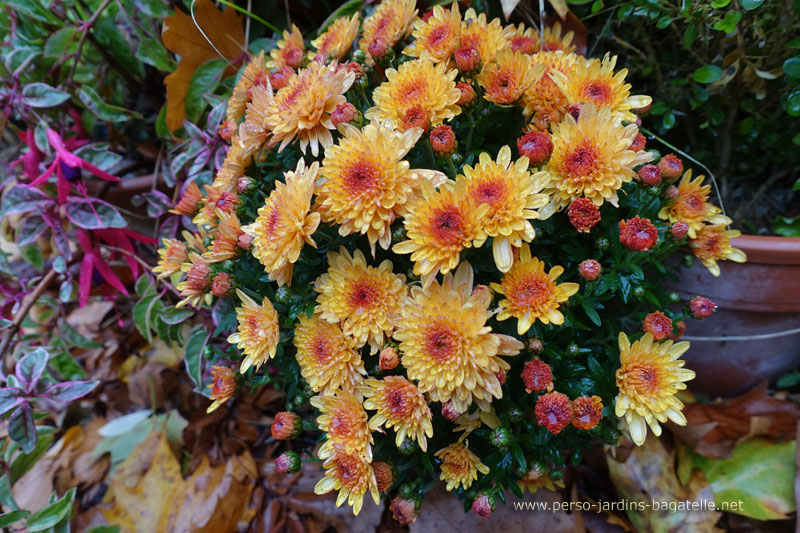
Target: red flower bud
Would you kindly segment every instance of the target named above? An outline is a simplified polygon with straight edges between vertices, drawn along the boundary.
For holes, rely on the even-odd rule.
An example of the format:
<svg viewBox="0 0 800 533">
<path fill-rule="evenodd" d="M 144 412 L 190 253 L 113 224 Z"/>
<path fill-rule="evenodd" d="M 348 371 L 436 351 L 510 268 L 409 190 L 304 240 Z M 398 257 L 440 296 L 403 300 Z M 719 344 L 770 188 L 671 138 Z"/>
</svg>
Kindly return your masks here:
<svg viewBox="0 0 800 533">
<path fill-rule="evenodd" d="M 375 474 L 377 484 L 378 492 L 382 493 L 389 489 L 394 481 L 392 468 L 388 463 L 380 461 L 376 461 L 372 463 L 372 467 Z"/>
<path fill-rule="evenodd" d="M 543 349 L 543 344 L 541 340 L 534 337 L 529 339 L 528 344 L 528 349 L 535 353 L 540 353 Z"/>
<path fill-rule="evenodd" d="M 399 365 L 400 361 L 398 356 L 397 351 L 394 347 L 388 346 L 381 351 L 379 357 L 379 368 L 382 370 L 391 370 L 395 368 Z"/>
<path fill-rule="evenodd" d="M 390 510 L 392 511 L 393 517 L 396 521 L 402 524 L 408 524 L 414 522 L 417 517 L 416 505 L 414 501 L 398 496 L 390 502 Z"/>
<path fill-rule="evenodd" d="M 526 362 L 521 375 L 527 393 L 547 391 L 552 391 L 553 387 L 553 376 L 551 367 L 537 357 L 532 360 Z"/>
<path fill-rule="evenodd" d="M 379 60 L 385 56 L 389 50 L 389 46 L 387 41 L 384 38 L 379 36 L 369 43 L 368 48 L 368 52 L 373 59 L 374 60 Z"/>
<path fill-rule="evenodd" d="M 236 121 L 232 120 L 226 120 L 222 122 L 218 131 L 219 136 L 226 142 L 230 142 L 230 141 L 237 130 L 237 125 Z"/>
<path fill-rule="evenodd" d="M 474 500 L 472 506 L 472 511 L 487 520 L 496 507 L 496 498 L 492 495 L 481 492 Z"/>
<path fill-rule="evenodd" d="M 647 315 L 643 321 L 642 328 L 645 333 L 650 333 L 653 335 L 654 339 L 659 341 L 668 337 L 673 332 L 673 325 L 671 320 L 663 312 L 654 312 Z"/>
<path fill-rule="evenodd" d="M 442 416 L 447 419 L 452 421 L 459 417 L 462 413 L 458 411 L 452 403 L 453 402 L 447 402 L 442 405 Z"/>
<path fill-rule="evenodd" d="M 447 155 L 451 154 L 455 151 L 457 144 L 455 134 L 450 126 L 446 125 L 439 125 L 432 130 L 430 134 L 430 141 L 432 149 L 439 155 Z"/>
<path fill-rule="evenodd" d="M 664 191 L 666 197 L 671 200 L 675 200 L 680 196 L 680 192 L 677 187 L 673 185 L 669 185 Z"/>
<path fill-rule="evenodd" d="M 241 193 L 246 192 L 252 182 L 251 178 L 247 176 L 243 176 L 238 179 L 237 184 L 237 190 Z"/>
<path fill-rule="evenodd" d="M 568 214 L 570 221 L 577 231 L 584 233 L 589 233 L 590 229 L 600 222 L 601 216 L 599 209 L 591 200 L 580 197 L 573 200 L 568 209 Z"/>
<path fill-rule="evenodd" d="M 430 121 L 426 111 L 422 106 L 417 105 L 406 110 L 401 120 L 400 129 L 403 131 L 407 130 L 413 127 L 420 127 L 426 133 L 430 128 Z"/>
<path fill-rule="evenodd" d="M 587 430 L 594 429 L 602 418 L 602 412 L 603 406 L 601 397 L 595 395 L 591 397 L 583 396 L 577 398 L 572 402 L 573 412 L 572 425 L 579 429 Z"/>
<path fill-rule="evenodd" d="M 457 102 L 458 105 L 464 107 L 470 105 L 476 99 L 476 94 L 473 87 L 470 83 L 464 82 L 457 82 L 456 87 L 460 90 L 461 94 L 459 99 Z"/>
<path fill-rule="evenodd" d="M 290 412 L 280 412 L 275 415 L 274 421 L 271 426 L 271 433 L 273 437 L 278 440 L 290 440 L 299 436 L 302 430 L 301 419 L 297 414 Z"/>
<path fill-rule="evenodd" d="M 506 382 L 507 374 L 505 370 L 497 370 L 499 371 L 495 372 L 495 376 L 496 376 L 500 385 L 503 386 Z"/>
<path fill-rule="evenodd" d="M 707 298 L 699 296 L 696 296 L 690 300 L 689 305 L 690 310 L 693 317 L 699 319 L 709 318 L 716 310 L 717 306 L 714 302 Z"/>
<path fill-rule="evenodd" d="M 302 463 L 298 454 L 293 451 L 287 451 L 278 456 L 274 461 L 276 472 L 282 474 L 290 474 L 299 472 L 302 467 Z"/>
<path fill-rule="evenodd" d="M 284 66 L 279 70 L 271 74 L 270 73 L 270 78 L 271 84 L 274 90 L 277 91 L 287 86 L 289 82 L 294 75 L 294 70 L 288 66 Z"/>
<path fill-rule="evenodd" d="M 548 133 L 544 131 L 532 131 L 520 137 L 517 141 L 517 147 L 520 155 L 528 157 L 529 161 L 532 166 L 538 166 L 543 164 L 549 160 L 553 150 L 553 144 Z"/>
<path fill-rule="evenodd" d="M 628 248 L 635 251 L 647 251 L 658 243 L 658 231 L 649 219 L 643 218 L 637 216 L 628 220 L 623 220 L 619 222 L 620 236 L 620 242 Z"/>
<path fill-rule="evenodd" d="M 568 397 L 564 394 L 557 392 L 550 392 L 539 397 L 535 407 L 535 412 L 538 424 L 546 427 L 552 434 L 556 435 L 569 425 L 572 420 L 573 413 L 571 403 Z"/>
<path fill-rule="evenodd" d="M 643 150 L 646 146 L 646 138 L 641 133 L 637 133 L 629 149 L 636 152 Z"/>
<path fill-rule="evenodd" d="M 229 274 L 221 272 L 216 274 L 212 282 L 212 294 L 218 297 L 226 297 L 230 294 L 232 286 L 232 282 Z"/>
<path fill-rule="evenodd" d="M 684 321 L 680 321 L 675 324 L 677 329 L 677 333 L 672 333 L 668 336 L 671 340 L 676 341 L 682 337 L 685 332 L 686 328 L 686 324 Z"/>
<path fill-rule="evenodd" d="M 454 52 L 454 55 L 457 67 L 463 72 L 467 73 L 475 70 L 480 66 L 481 58 L 480 53 L 477 48 L 470 46 L 466 46 L 458 49 Z"/>
<path fill-rule="evenodd" d="M 334 127 L 344 123 L 350 123 L 354 121 L 360 113 L 358 111 L 350 102 L 337 105 L 331 115 L 331 121 Z"/>
<path fill-rule="evenodd" d="M 672 237 L 676 240 L 683 240 L 686 236 L 688 232 L 689 228 L 688 223 L 680 221 L 676 221 L 678 222 L 673 223 L 670 229 Z"/>
<path fill-rule="evenodd" d="M 579 274 L 585 281 L 596 281 L 602 273 L 602 267 L 600 263 L 593 259 L 588 259 L 580 262 L 578 269 Z"/>
<path fill-rule="evenodd" d="M 252 244 L 253 237 L 245 233 L 242 233 L 238 239 L 238 246 L 244 250 L 249 250 Z"/>
<path fill-rule="evenodd" d="M 652 187 L 657 187 L 661 182 L 661 171 L 659 167 L 655 165 L 648 164 L 640 168 L 637 172 L 643 184 Z"/>
<path fill-rule="evenodd" d="M 682 175 L 684 167 L 682 160 L 673 154 L 669 154 L 662 157 L 657 166 L 661 169 L 662 176 L 667 179 L 677 179 Z"/>
</svg>

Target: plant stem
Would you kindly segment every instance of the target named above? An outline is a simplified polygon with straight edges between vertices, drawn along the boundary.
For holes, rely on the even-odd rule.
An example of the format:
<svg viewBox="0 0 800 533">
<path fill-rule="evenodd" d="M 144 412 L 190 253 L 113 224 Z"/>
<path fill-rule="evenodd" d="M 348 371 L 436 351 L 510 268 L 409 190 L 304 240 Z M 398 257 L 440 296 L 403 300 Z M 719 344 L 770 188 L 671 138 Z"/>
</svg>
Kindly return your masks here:
<svg viewBox="0 0 800 533">
<path fill-rule="evenodd" d="M 436 167 L 436 159 L 431 145 L 429 140 L 428 140 L 424 143 L 428 152 L 429 157 L 430 161 L 432 167 Z"/>
<path fill-rule="evenodd" d="M 450 177 L 451 179 L 455 179 L 457 174 L 457 171 L 452 160 L 452 156 L 450 156 L 445 157 L 445 158 L 447 162 L 449 170 Z"/>
<path fill-rule="evenodd" d="M 112 0 L 105 0 L 92 15 L 88 21 L 83 25 L 80 39 L 77 46 L 74 60 L 64 84 L 64 86 L 68 88 L 71 83 L 81 56 L 81 51 L 90 30 L 93 25 Z"/>
<path fill-rule="evenodd" d="M 0 358 L 4 358 L 13 337 L 19 329 L 24 319 L 32 307 L 49 286 L 57 274 L 56 270 L 51 268 L 45 276 L 40 281 L 31 293 L 24 298 L 21 306 L 15 316 L 11 325 L 7 330 L 0 344 Z"/>
</svg>

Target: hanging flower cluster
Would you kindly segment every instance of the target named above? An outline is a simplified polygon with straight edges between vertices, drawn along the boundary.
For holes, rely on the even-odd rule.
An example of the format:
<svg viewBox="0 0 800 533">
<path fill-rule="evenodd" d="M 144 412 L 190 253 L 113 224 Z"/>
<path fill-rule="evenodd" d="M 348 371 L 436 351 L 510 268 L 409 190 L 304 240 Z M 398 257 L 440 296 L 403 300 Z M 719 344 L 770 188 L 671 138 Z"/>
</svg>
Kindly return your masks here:
<svg viewBox="0 0 800 533">
<path fill-rule="evenodd" d="M 406 523 L 416 517 L 425 491 L 437 480 L 470 502 L 480 515 L 488 517 L 501 490 L 556 489 L 566 459 L 595 441 L 615 443 L 622 430 L 641 445 L 649 428 L 657 436 L 662 422 L 686 423 L 677 394 L 694 375 L 680 359 L 689 343 L 675 341 L 692 310 L 672 308 L 663 282 L 666 256 L 690 252 L 717 276 L 721 259 L 744 261 L 744 254 L 731 246 L 730 220 L 709 202 L 710 189 L 673 155 L 662 157 L 647 147 L 637 125 L 652 99 L 633 95 L 616 57 L 584 58 L 557 25 L 541 35 L 533 28 L 507 26 L 472 9 L 436 7 L 419 17 L 413 0 L 384 0 L 364 19 L 359 13 L 335 20 L 315 40 L 307 42 L 295 27 L 270 52 L 254 57 L 239 75 L 221 133 L 231 145 L 212 182 L 188 184 L 175 209 L 187 227 L 182 239 L 165 239 L 156 273 L 173 279 L 185 305 L 209 308 L 217 330 L 205 352 L 213 410 L 233 404 L 237 389 L 271 385 L 286 392 L 288 410 L 276 416 L 272 435 L 281 440 L 323 434 L 316 452 L 323 471 L 315 492 L 338 491 L 337 505 L 346 502 L 358 513 L 368 493 L 376 503 L 385 492 L 395 517 Z"/>
</svg>

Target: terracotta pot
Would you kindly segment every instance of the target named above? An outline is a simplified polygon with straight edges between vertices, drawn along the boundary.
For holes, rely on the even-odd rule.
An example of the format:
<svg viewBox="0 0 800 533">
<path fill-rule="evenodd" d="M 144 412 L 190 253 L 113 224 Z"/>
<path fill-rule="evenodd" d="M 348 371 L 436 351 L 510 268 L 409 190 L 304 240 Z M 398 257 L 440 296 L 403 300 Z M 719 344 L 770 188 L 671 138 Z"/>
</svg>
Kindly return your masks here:
<svg viewBox="0 0 800 533">
<path fill-rule="evenodd" d="M 771 237 L 745 235 L 732 241 L 733 246 L 743 250 L 748 255 L 748 262 L 743 264 L 726 261 L 720 262 L 721 276 L 715 279 L 697 260 L 693 267 L 682 271 L 680 283 L 674 287 L 685 299 L 701 294 L 719 305 L 717 312 L 708 319 L 687 321 L 686 338 L 693 343 L 686 355 L 687 366 L 697 373 L 696 379 L 690 383 L 690 390 L 707 394 L 727 396 L 739 394 L 763 380 L 773 380 L 800 363 L 800 332 L 767 338 L 743 339 L 737 337 L 774 334 L 800 328 L 800 238 Z M 729 340 L 715 340 L 721 337 L 734 337 Z"/>
</svg>

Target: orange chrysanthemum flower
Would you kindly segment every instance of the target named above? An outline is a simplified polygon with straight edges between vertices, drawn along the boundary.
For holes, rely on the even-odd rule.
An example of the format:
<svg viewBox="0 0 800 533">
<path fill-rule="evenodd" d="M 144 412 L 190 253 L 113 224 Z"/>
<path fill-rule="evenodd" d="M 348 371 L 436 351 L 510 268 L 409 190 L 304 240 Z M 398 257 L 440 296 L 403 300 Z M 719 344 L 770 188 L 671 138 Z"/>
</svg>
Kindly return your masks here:
<svg viewBox="0 0 800 533">
<path fill-rule="evenodd" d="M 428 286 L 439 271 L 446 273 L 458 266 L 461 251 L 465 248 L 473 246 L 480 247 L 486 239 L 486 234 L 482 227 L 482 218 L 489 212 L 490 206 L 486 204 L 476 205 L 467 194 L 466 181 L 462 180 L 453 185 L 444 184 L 437 192 L 428 181 L 422 181 L 422 194 L 409 204 L 408 213 L 405 217 L 404 222 L 409 240 L 395 244 L 392 251 L 402 254 L 411 253 L 411 260 L 415 262 L 414 273 L 423 277 L 424 285 Z"/>
<path fill-rule="evenodd" d="M 270 59 L 266 62 L 266 67 L 271 70 L 278 70 L 285 66 L 296 68 L 300 66 L 305 58 L 305 43 L 301 32 L 297 26 L 292 24 L 290 34 L 289 30 L 284 30 L 282 34 L 283 39 L 278 40 L 276 47 L 270 51 Z"/>
<path fill-rule="evenodd" d="M 337 18 L 328 28 L 325 32 L 321 34 L 309 44 L 316 49 L 316 53 L 309 53 L 309 57 L 313 59 L 313 55 L 324 54 L 329 58 L 337 61 L 342 59 L 348 54 L 357 35 L 359 27 L 359 14 L 355 13 L 349 19 L 345 16 Z"/>
<path fill-rule="evenodd" d="M 354 340 L 344 335 L 338 324 L 332 324 L 316 315 L 310 318 L 303 314 L 295 327 L 293 343 L 297 350 L 296 356 L 302 375 L 314 392 L 320 392 L 324 395 L 331 394 L 339 388 L 348 392 L 355 392 L 357 387 L 363 383 L 363 375 L 367 374 L 359 354 L 354 348 Z"/>
<path fill-rule="evenodd" d="M 677 222 L 684 222 L 688 224 L 688 234 L 691 239 L 696 238 L 697 232 L 703 228 L 706 222 L 713 224 L 730 224 L 731 220 L 721 213 L 720 208 L 708 202 L 711 191 L 711 184 L 703 185 L 704 176 L 700 175 L 692 181 L 692 172 L 690 168 L 684 174 L 677 186 L 678 195 L 673 202 L 662 208 L 659 213 L 659 218 L 668 220 L 672 223 Z"/>
<path fill-rule="evenodd" d="M 652 103 L 652 97 L 643 95 L 635 96 L 630 95 L 630 84 L 625 83 L 627 68 L 614 73 L 617 57 L 606 54 L 602 60 L 595 58 L 583 61 L 576 61 L 568 76 L 556 71 L 551 73 L 552 79 L 562 90 L 570 104 L 583 104 L 592 103 L 598 108 L 609 108 L 615 120 L 620 121 L 636 122 L 636 117 L 630 110 L 644 107 Z"/>
<path fill-rule="evenodd" d="M 549 182 L 549 176 L 547 172 L 530 173 L 528 169 L 528 158 L 523 157 L 512 163 L 510 147 L 505 146 L 500 149 L 496 162 L 486 152 L 480 154 L 478 164 L 473 168 L 466 164 L 463 168 L 464 175 L 457 178 L 466 182 L 467 196 L 477 204 L 488 204 L 489 210 L 481 219 L 483 229 L 488 236 L 493 237 L 493 252 L 495 263 L 500 271 L 507 272 L 513 263 L 512 247 L 517 248 L 524 242 L 531 242 L 535 237 L 535 231 L 529 220 L 537 219 L 539 215 L 536 209 L 545 206 L 549 200 L 549 196 L 540 193 Z"/>
<path fill-rule="evenodd" d="M 211 271 L 208 262 L 198 254 L 191 252 L 188 256 L 188 262 L 183 263 L 180 270 L 186 273 L 184 280 L 177 284 L 176 288 L 183 299 L 175 305 L 180 308 L 185 305 L 191 305 L 198 308 L 206 296 L 210 297 L 208 290 L 211 285 Z"/>
<path fill-rule="evenodd" d="M 219 220 L 213 242 L 203 256 L 211 263 L 221 262 L 233 258 L 239 251 L 239 237 L 243 234 L 238 216 L 235 211 L 226 212 L 218 210 L 217 215 Z"/>
<path fill-rule="evenodd" d="M 586 197 L 599 206 L 606 200 L 616 206 L 618 199 L 617 192 L 623 184 L 632 180 L 635 176 L 634 167 L 651 159 L 653 154 L 645 152 L 634 152 L 628 149 L 638 131 L 637 127 L 633 124 L 624 127 L 613 119 L 610 109 L 606 107 L 597 110 L 592 103 L 584 105 L 577 121 L 568 113 L 561 122 L 553 128 L 552 138 L 554 149 L 549 162 L 542 168 L 550 173 L 553 190 L 553 210 L 560 210 L 569 205 L 574 198 Z"/>
<path fill-rule="evenodd" d="M 244 141 L 240 134 L 245 129 L 244 124 L 240 124 L 238 132 L 231 140 L 231 145 L 226 155 L 221 167 L 218 171 L 211 186 L 220 191 L 231 193 L 236 190 L 237 184 L 239 179 L 244 176 L 245 170 L 251 163 L 253 154 L 255 154 L 267 140 L 268 136 L 266 132 L 262 132 L 262 135 L 256 140 L 250 139 Z M 266 90 L 258 86 L 253 89 L 257 92 Z"/>
<path fill-rule="evenodd" d="M 459 441 L 448 446 L 436 452 L 434 455 L 442 460 L 440 479 L 446 482 L 446 490 L 451 491 L 459 486 L 467 490 L 477 478 L 478 472 L 488 475 L 490 468 L 483 464 L 477 456 L 469 450 L 466 444 Z"/>
<path fill-rule="evenodd" d="M 648 333 L 631 345 L 629 339 L 623 332 L 619 336 L 620 361 L 621 365 L 616 374 L 616 383 L 619 390 L 616 400 L 615 411 L 617 417 L 623 418 L 628 425 L 633 442 L 638 445 L 644 444 L 648 424 L 655 436 L 660 436 L 662 430 L 658 422 L 665 423 L 668 419 L 678 425 L 686 425 L 687 421 L 681 411 L 683 404 L 676 396 L 676 392 L 686 388 L 685 382 L 695 378 L 695 372 L 683 368 L 685 363 L 680 357 L 689 347 L 689 342 L 680 342 L 675 344 L 671 341 L 654 342 L 652 334 Z"/>
<path fill-rule="evenodd" d="M 416 128 L 401 132 L 395 131 L 388 120 L 382 123 L 372 122 L 361 130 L 351 125 L 341 125 L 343 136 L 340 141 L 327 150 L 320 173 L 322 178 L 316 189 L 316 208 L 321 214 L 323 221 L 340 224 L 339 234 L 344 236 L 355 233 L 366 234 L 374 253 L 375 244 L 379 243 L 382 249 L 388 249 L 391 242 L 391 225 L 396 218 L 406 214 L 406 204 L 413 197 L 421 179 L 430 179 L 437 184 L 443 182 L 445 177 L 442 173 L 425 169 L 410 169 L 410 164 L 403 159 L 420 137 L 422 131 Z"/>
<path fill-rule="evenodd" d="M 427 290 L 417 286 L 411 288 L 410 296 L 406 298 L 394 337 L 400 341 L 401 363 L 406 368 L 409 379 L 417 381 L 419 389 L 433 401 L 452 402 L 457 412 L 464 413 L 474 401 L 483 410 L 488 412 L 492 398 L 502 398 L 502 391 L 497 375 L 511 367 L 497 355 L 516 355 L 524 347 L 522 343 L 510 337 L 494 334 L 486 324 L 490 315 L 491 293 L 484 287 L 473 288 L 473 272 L 469 263 L 463 263 L 455 273 L 446 275 L 441 285 L 433 282 Z"/>
<path fill-rule="evenodd" d="M 414 24 L 413 36 L 415 40 L 402 51 L 406 56 L 419 57 L 425 52 L 436 62 L 447 62 L 458 47 L 460 42 L 461 18 L 457 2 L 454 2 L 449 11 L 439 5 L 434 6 L 432 15 L 427 21 L 417 20 Z"/>
<path fill-rule="evenodd" d="M 315 285 L 314 290 L 319 293 L 318 300 L 321 317 L 331 323 L 341 323 L 344 334 L 353 337 L 358 348 L 369 342 L 373 355 L 383 344 L 386 336 L 391 336 L 394 327 L 392 318 L 400 306 L 407 292 L 404 276 L 394 274 L 392 270 L 393 266 L 390 260 L 383 261 L 378 267 L 368 266 L 364 254 L 357 249 L 352 257 L 343 246 L 339 253 L 333 252 L 328 253 L 329 270 L 320 277 Z"/>
<path fill-rule="evenodd" d="M 544 130 L 551 124 L 557 124 L 568 111 L 569 103 L 565 95 L 552 79 L 551 73 L 555 71 L 568 76 L 573 66 L 578 60 L 576 56 L 572 54 L 567 55 L 562 52 L 537 52 L 531 56 L 531 66 L 542 65 L 544 69 L 542 76 L 528 87 L 522 98 L 523 112 L 525 116 L 531 119 L 534 126 L 538 129 Z"/>
<path fill-rule="evenodd" d="M 693 253 L 701 262 L 715 277 L 720 275 L 720 268 L 716 261 L 729 260 L 742 263 L 747 260 L 746 254 L 741 250 L 731 245 L 731 239 L 738 237 L 742 234 L 737 230 L 727 230 L 724 224 L 704 225 L 696 234 L 696 238 L 690 239 L 689 245 Z"/>
<path fill-rule="evenodd" d="M 162 241 L 163 245 L 158 251 L 159 259 L 157 266 L 152 271 L 157 274 L 158 279 L 163 279 L 181 271 L 182 264 L 188 259 L 187 250 L 187 246 L 179 240 L 172 238 L 168 239 L 164 238 Z"/>
<path fill-rule="evenodd" d="M 492 283 L 491 288 L 506 297 L 499 304 L 501 310 L 497 317 L 498 320 L 505 320 L 511 317 L 518 318 L 518 334 L 522 335 L 538 320 L 545 324 L 561 325 L 565 319 L 558 309 L 560 304 L 566 301 L 580 289 L 578 283 L 566 283 L 556 284 L 556 280 L 564 271 L 562 266 L 554 266 L 547 273 L 544 263 L 531 255 L 529 247 L 524 243 L 520 250 L 520 257 L 502 279 L 500 284 Z"/>
<path fill-rule="evenodd" d="M 509 38 L 513 33 L 513 28 L 503 28 L 500 20 L 496 18 L 489 23 L 484 13 L 477 15 L 474 9 L 470 8 L 465 12 L 461 26 L 460 41 L 460 47 L 472 47 L 478 50 L 482 63 L 486 64 L 492 62 L 500 51 L 510 46 Z"/>
<path fill-rule="evenodd" d="M 358 515 L 363 505 L 364 495 L 369 491 L 376 505 L 380 504 L 380 499 L 375 474 L 369 460 L 360 455 L 353 455 L 337 452 L 326 459 L 322 465 L 325 470 L 325 475 L 316 485 L 314 489 L 315 494 L 321 495 L 338 489 L 336 505 L 341 506 L 345 501 L 352 507 L 354 515 Z"/>
<path fill-rule="evenodd" d="M 211 398 L 213 402 L 207 409 L 207 413 L 213 412 L 232 397 L 236 391 L 237 386 L 235 372 L 231 369 L 227 367 L 218 365 L 211 366 L 212 383 L 207 386 L 211 389 Z"/>
<path fill-rule="evenodd" d="M 225 189 L 212 184 L 205 186 L 206 190 L 206 195 L 203 206 L 197 215 L 192 220 L 194 224 L 198 226 L 205 225 L 215 225 L 218 220 L 218 212 L 224 212 L 229 213 L 235 210 L 240 203 L 240 199 L 237 193 Z"/>
<path fill-rule="evenodd" d="M 544 32 L 543 45 L 537 31 L 535 34 L 537 40 L 534 44 L 534 49 L 540 52 L 540 48 L 544 51 L 561 51 L 567 54 L 575 52 L 576 48 L 575 44 L 572 42 L 574 37 L 574 32 L 570 31 L 562 35 L 561 23 L 557 22 L 552 26 L 545 27 Z"/>
<path fill-rule="evenodd" d="M 417 442 L 423 452 L 427 452 L 427 438 L 433 437 L 432 414 L 424 397 L 414 384 L 401 376 L 388 376 L 383 380 L 368 379 L 365 384 L 369 387 L 364 393 L 366 397 L 364 408 L 378 411 L 369 421 L 370 428 L 374 430 L 382 426 L 389 428 L 395 427 L 396 437 L 396 445 L 399 447 L 407 437 Z"/>
<path fill-rule="evenodd" d="M 537 45 L 539 41 L 538 32 L 533 28 L 527 27 L 522 22 L 517 26 L 510 25 L 506 27 L 507 34 L 507 38 L 509 42 L 509 48 L 514 51 L 518 51 L 527 54 L 532 54 L 540 51 Z"/>
<path fill-rule="evenodd" d="M 267 84 L 269 79 L 269 72 L 267 68 L 263 49 L 256 57 L 252 58 L 243 70 L 240 78 L 234 87 L 226 110 L 226 120 L 237 121 L 244 115 L 246 109 L 246 105 L 251 98 L 252 92 L 252 87 L 259 85 L 263 86 Z"/>
<path fill-rule="evenodd" d="M 317 247 L 311 236 L 316 230 L 320 221 L 320 214 L 310 212 L 312 197 L 319 166 L 317 161 L 307 168 L 301 157 L 295 170 L 284 173 L 285 183 L 277 182 L 275 188 L 258 211 L 258 217 L 254 223 L 241 229 L 253 238 L 251 252 L 264 266 L 269 275 L 270 280 L 277 281 L 280 286 L 291 284 L 293 264 L 297 261 L 304 243 Z"/>
<path fill-rule="evenodd" d="M 368 423 L 368 416 L 362 404 L 360 397 L 348 392 L 341 390 L 332 395 L 315 396 L 310 399 L 311 405 L 317 408 L 321 413 L 317 420 L 317 424 L 320 430 L 326 433 L 327 439 L 318 452 L 319 458 L 326 458 L 337 452 L 362 455 L 371 461 L 373 440 Z"/>
<path fill-rule="evenodd" d="M 181 215 L 193 216 L 197 213 L 198 207 L 203 198 L 202 192 L 195 181 L 191 181 L 186 187 L 181 198 L 175 206 L 168 212 Z"/>
<path fill-rule="evenodd" d="M 325 150 L 334 143 L 330 131 L 334 128 L 330 116 L 337 106 L 347 102 L 344 94 L 355 80 L 355 74 L 346 69 L 339 69 L 337 64 L 324 65 L 315 61 L 289 80 L 287 85 L 280 89 L 273 97 L 266 93 L 267 105 L 265 116 L 265 129 L 271 132 L 274 143 L 281 142 L 278 151 L 282 151 L 296 136 L 299 140 L 300 149 L 303 153 L 309 145 L 314 156 L 318 156 L 320 144 Z"/>
<path fill-rule="evenodd" d="M 391 48 L 403 38 L 409 32 L 417 13 L 415 0 L 385 0 L 378 4 L 373 13 L 363 21 L 362 38 L 359 41 L 359 47 L 371 63 L 372 59 L 368 51 L 369 45 L 379 39 L 383 39 L 387 47 Z"/>
<path fill-rule="evenodd" d="M 395 127 L 402 130 L 417 124 L 420 119 L 417 115 L 422 113 L 425 124 L 434 126 L 461 113 L 461 108 L 456 104 L 462 95 L 454 81 L 458 70 L 447 68 L 447 63 L 434 64 L 428 56 L 424 55 L 419 59 L 405 62 L 396 69 L 387 69 L 386 74 L 387 80 L 374 90 L 373 95 L 375 105 L 365 112 L 366 119 L 390 119 Z"/>
<path fill-rule="evenodd" d="M 240 372 L 244 373 L 253 365 L 257 370 L 268 360 L 275 356 L 279 339 L 279 321 L 277 313 L 268 298 L 264 297 L 260 306 L 242 291 L 237 289 L 237 294 L 242 304 L 236 311 L 238 325 L 237 332 L 229 336 L 227 340 L 230 344 L 234 344 L 244 352 L 245 357 L 241 364 Z"/>
<path fill-rule="evenodd" d="M 546 67 L 540 63 L 533 64 L 529 55 L 507 49 L 497 53 L 495 60 L 490 63 L 486 63 L 483 69 L 476 79 L 484 91 L 484 98 L 498 105 L 511 105 L 518 101 L 529 87 L 540 80 Z"/>
</svg>

